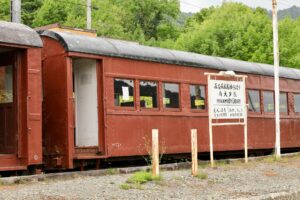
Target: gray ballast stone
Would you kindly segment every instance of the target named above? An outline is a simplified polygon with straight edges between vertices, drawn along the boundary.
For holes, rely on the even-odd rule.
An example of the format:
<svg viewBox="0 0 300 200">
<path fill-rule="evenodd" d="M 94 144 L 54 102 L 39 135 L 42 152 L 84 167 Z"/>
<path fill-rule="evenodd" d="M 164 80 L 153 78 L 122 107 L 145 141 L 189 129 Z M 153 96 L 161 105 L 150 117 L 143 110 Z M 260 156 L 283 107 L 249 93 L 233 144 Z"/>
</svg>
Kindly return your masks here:
<svg viewBox="0 0 300 200">
<path fill-rule="evenodd" d="M 38 34 L 37 35 L 36 31 L 23 24 L 15 23 L 10 22 L 0 21 L 0 43 L 10 44 L 17 45 L 21 45 L 33 47 L 42 47 L 43 45 L 42 41 Z"/>
<path fill-rule="evenodd" d="M 41 36 L 50 37 L 60 42 L 67 52 L 74 52 L 116 57 L 155 62 L 202 68 L 219 70 L 220 71 L 231 71 L 268 76 L 273 76 L 274 74 L 273 66 L 271 65 L 243 61 L 232 59 L 204 55 L 188 52 L 166 49 L 141 45 L 135 42 L 112 39 L 101 37 L 93 37 L 63 32 L 60 32 L 45 30 L 38 31 Z M 300 70 L 286 67 L 280 67 L 280 77 L 291 79 L 300 79 Z"/>
</svg>

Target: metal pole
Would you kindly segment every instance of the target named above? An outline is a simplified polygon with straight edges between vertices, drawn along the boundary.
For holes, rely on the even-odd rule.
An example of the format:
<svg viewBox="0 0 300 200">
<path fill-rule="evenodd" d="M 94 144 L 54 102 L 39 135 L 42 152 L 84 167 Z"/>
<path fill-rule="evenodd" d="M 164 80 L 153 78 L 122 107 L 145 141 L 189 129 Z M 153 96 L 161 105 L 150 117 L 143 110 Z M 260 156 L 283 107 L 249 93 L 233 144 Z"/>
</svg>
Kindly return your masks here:
<svg viewBox="0 0 300 200">
<path fill-rule="evenodd" d="M 212 123 L 211 114 L 212 116 L 211 106 L 209 103 L 209 109 L 208 107 L 209 115 L 208 119 L 209 121 L 209 136 L 210 152 L 210 157 L 211 167 L 214 167 L 214 163 L 213 146 L 213 136 Z M 211 77 L 208 73 L 208 91 L 209 93 L 208 98 L 208 102 L 210 102 L 210 99 L 209 99 L 211 95 L 210 94 L 211 90 L 210 86 L 211 88 L 211 84 L 210 81 Z"/>
<path fill-rule="evenodd" d="M 11 3 L 11 21 L 17 23 L 21 23 L 21 0 L 12 0 Z"/>
<path fill-rule="evenodd" d="M 277 7 L 277 0 L 272 0 L 272 4 L 273 22 L 273 35 L 274 55 L 274 77 L 275 97 L 275 126 L 276 134 L 275 151 L 276 157 L 280 158 L 281 156 L 280 143 L 280 112 L 279 107 L 280 101 L 279 82 L 279 53 L 278 34 L 278 26 Z"/>
<path fill-rule="evenodd" d="M 87 29 L 91 29 L 92 18 L 91 13 L 92 12 L 91 9 L 91 0 L 87 0 Z"/>
<path fill-rule="evenodd" d="M 244 124 L 244 149 L 245 159 L 245 163 L 248 163 L 248 140 L 247 123 L 248 111 L 248 107 L 246 103 L 246 91 L 244 87 L 244 97 L 245 97 L 244 101 L 245 107 Z M 243 79 L 243 84 L 245 88 L 246 86 L 246 82 L 245 78 L 246 80 L 245 76 Z"/>
</svg>

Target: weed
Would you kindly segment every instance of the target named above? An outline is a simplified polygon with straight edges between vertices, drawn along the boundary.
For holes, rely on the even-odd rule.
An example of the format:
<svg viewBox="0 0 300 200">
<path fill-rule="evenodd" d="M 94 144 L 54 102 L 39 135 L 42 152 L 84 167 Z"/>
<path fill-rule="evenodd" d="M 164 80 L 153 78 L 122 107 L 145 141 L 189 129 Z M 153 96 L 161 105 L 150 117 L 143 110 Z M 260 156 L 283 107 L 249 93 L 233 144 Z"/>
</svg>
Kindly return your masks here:
<svg viewBox="0 0 300 200">
<path fill-rule="evenodd" d="M 199 172 L 196 177 L 200 179 L 207 179 L 208 177 L 208 175 L 207 174 L 203 172 Z"/>
<path fill-rule="evenodd" d="M 262 161 L 268 163 L 272 163 L 280 160 L 281 159 L 273 154 L 271 155 L 266 157 L 262 159 Z"/>
<path fill-rule="evenodd" d="M 109 168 L 108 170 L 107 168 L 107 172 L 109 175 L 113 175 L 118 173 L 118 170 L 114 168 Z"/>
<path fill-rule="evenodd" d="M 129 184 L 124 183 L 126 184 L 121 184 L 120 187 L 120 189 L 126 190 L 133 189 L 133 186 Z"/>
</svg>

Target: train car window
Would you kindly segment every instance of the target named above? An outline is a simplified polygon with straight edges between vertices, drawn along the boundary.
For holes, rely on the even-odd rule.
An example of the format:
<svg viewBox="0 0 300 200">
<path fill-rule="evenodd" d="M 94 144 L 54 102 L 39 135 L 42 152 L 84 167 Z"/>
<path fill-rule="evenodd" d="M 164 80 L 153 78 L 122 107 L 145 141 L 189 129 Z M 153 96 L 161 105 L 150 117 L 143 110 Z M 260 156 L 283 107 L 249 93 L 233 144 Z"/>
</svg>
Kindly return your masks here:
<svg viewBox="0 0 300 200">
<path fill-rule="evenodd" d="M 294 96 L 294 112 L 296 113 L 300 113 L 300 94 L 296 94 L 292 95 Z"/>
<path fill-rule="evenodd" d="M 179 108 L 179 84 L 171 83 L 163 83 L 163 102 L 164 108 Z"/>
<path fill-rule="evenodd" d="M 200 85 L 190 85 L 190 95 L 191 109 L 197 109 L 201 110 L 205 109 L 205 87 Z"/>
<path fill-rule="evenodd" d="M 259 112 L 261 111 L 260 106 L 260 95 L 258 90 L 248 90 L 248 102 L 249 106 L 248 110 L 252 112 Z"/>
<path fill-rule="evenodd" d="M 7 66 L 3 67 L 0 67 L 0 103 L 12 103 L 13 101 L 13 66 Z"/>
<path fill-rule="evenodd" d="M 143 108 L 157 108 L 157 82 L 149 81 L 140 81 L 140 106 Z"/>
<path fill-rule="evenodd" d="M 281 92 L 280 95 L 280 112 L 282 113 L 286 113 L 288 112 L 287 101 L 287 93 L 285 92 Z"/>
<path fill-rule="evenodd" d="M 273 92 L 269 91 L 263 91 L 263 98 L 264 108 L 264 112 L 274 112 L 274 97 Z"/>
<path fill-rule="evenodd" d="M 134 107 L 134 81 L 129 79 L 114 79 L 114 102 L 115 106 L 128 107 Z"/>
</svg>

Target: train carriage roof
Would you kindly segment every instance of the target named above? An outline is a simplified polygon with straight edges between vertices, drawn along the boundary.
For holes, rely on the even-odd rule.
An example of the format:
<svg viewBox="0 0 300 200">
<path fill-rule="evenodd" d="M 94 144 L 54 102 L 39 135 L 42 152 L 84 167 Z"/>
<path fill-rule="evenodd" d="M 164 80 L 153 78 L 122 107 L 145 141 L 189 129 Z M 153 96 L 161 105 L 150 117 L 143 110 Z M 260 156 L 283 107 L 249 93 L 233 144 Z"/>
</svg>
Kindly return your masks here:
<svg viewBox="0 0 300 200">
<path fill-rule="evenodd" d="M 64 47 L 66 51 L 71 52 L 85 53 L 92 54 L 125 58 L 148 61 L 180 65 L 213 69 L 224 71 L 231 70 L 237 72 L 246 73 L 269 76 L 273 76 L 274 74 L 272 65 L 263 64 L 243 61 L 232 59 L 204 55 L 193 53 L 146 46 L 134 42 L 98 37 L 89 37 L 89 36 L 73 34 L 64 32 L 60 32 L 45 30 L 39 31 L 40 35 L 52 38 L 59 41 Z M 280 67 L 280 77 L 292 79 L 300 79 L 300 70 L 286 67 Z"/>
<path fill-rule="evenodd" d="M 26 46 L 37 47 L 42 47 L 43 45 L 40 37 L 36 32 L 36 31 L 22 24 L 9 22 L 1 21 L 0 22 L 0 43 L 1 43 Z"/>
</svg>

